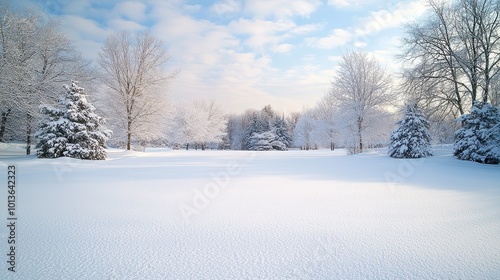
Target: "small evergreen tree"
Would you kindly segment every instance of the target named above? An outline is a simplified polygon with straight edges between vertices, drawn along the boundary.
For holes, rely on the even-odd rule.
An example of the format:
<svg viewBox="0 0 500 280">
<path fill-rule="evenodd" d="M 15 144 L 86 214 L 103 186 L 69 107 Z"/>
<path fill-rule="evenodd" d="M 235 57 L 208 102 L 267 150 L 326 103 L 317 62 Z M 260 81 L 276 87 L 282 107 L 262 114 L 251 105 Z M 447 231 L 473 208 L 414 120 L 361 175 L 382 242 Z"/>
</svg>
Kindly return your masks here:
<svg viewBox="0 0 500 280">
<path fill-rule="evenodd" d="M 38 149 L 37 156 L 41 158 L 55 158 L 64 156 L 81 159 L 100 160 L 105 159 L 107 155 L 105 143 L 110 136 L 112 132 L 103 128 L 104 119 L 95 113 L 95 108 L 91 103 L 87 101 L 84 89 L 78 86 L 74 81 L 71 86 L 64 85 L 66 92 L 63 98 L 59 102 L 60 108 L 54 108 L 46 106 L 42 107 L 41 112 L 47 116 L 46 121 L 42 122 L 39 131 L 35 134 L 40 140 L 37 146 Z"/>
<path fill-rule="evenodd" d="M 393 131 L 390 138 L 388 154 L 392 157 L 399 158 L 419 158 L 433 155 L 432 154 L 431 149 L 431 139 L 429 131 L 430 124 L 415 104 L 406 104 L 404 112 L 404 116 L 402 120 L 398 122 L 399 127 Z"/>
<path fill-rule="evenodd" d="M 489 164 L 498 164 L 500 161 L 500 112 L 497 108 L 487 103 L 475 101 L 470 114 L 465 114 L 458 118 L 458 121 L 462 122 L 462 128 L 456 131 L 455 136 L 454 155 L 459 159 L 472 161 Z"/>
</svg>

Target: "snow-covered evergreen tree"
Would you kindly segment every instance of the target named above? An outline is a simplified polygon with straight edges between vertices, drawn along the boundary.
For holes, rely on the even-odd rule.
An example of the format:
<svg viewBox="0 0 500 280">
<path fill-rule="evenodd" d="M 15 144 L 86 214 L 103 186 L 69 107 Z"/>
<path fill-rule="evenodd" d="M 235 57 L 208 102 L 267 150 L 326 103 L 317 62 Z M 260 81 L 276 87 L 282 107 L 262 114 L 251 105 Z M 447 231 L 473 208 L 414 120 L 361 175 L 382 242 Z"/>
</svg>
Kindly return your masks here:
<svg viewBox="0 0 500 280">
<path fill-rule="evenodd" d="M 242 149 L 245 150 L 253 150 L 253 143 L 252 136 L 257 133 L 258 134 L 262 132 L 263 132 L 258 118 L 258 114 L 255 112 L 252 116 L 252 118 L 249 124 L 246 128 L 243 134 L 242 145 Z"/>
<path fill-rule="evenodd" d="M 250 137 L 250 141 L 249 150 L 264 151 L 273 150 L 272 142 L 274 142 L 276 138 L 276 135 L 269 131 L 260 133 L 255 133 Z"/>
<path fill-rule="evenodd" d="M 273 121 L 272 126 L 272 131 L 276 136 L 276 140 L 280 142 L 285 145 L 285 149 L 286 149 L 291 146 L 292 142 L 292 138 L 289 126 L 288 125 L 284 118 L 285 117 L 280 117 L 276 116 Z"/>
<path fill-rule="evenodd" d="M 68 132 L 70 129 L 70 122 L 66 117 L 64 109 L 47 106 L 43 106 L 41 109 L 41 113 L 45 115 L 46 119 L 41 123 L 40 128 L 35 135 L 39 139 L 39 143 L 37 145 L 38 150 L 36 155 L 41 158 L 56 158 L 64 156 L 64 152 L 66 151 L 66 145 L 68 141 Z"/>
<path fill-rule="evenodd" d="M 500 161 L 500 113 L 498 109 L 490 104 L 478 101 L 475 101 L 470 114 L 464 114 L 457 120 L 463 123 L 462 128 L 455 133 L 454 155 L 459 159 L 472 161 L 489 164 L 498 164 Z"/>
<path fill-rule="evenodd" d="M 95 113 L 95 108 L 87 99 L 83 88 L 79 87 L 75 81 L 69 86 L 65 85 L 66 92 L 63 98 L 59 102 L 59 108 L 55 108 L 47 106 L 41 107 L 41 112 L 47 116 L 45 121 L 42 122 L 39 131 L 35 134 L 39 139 L 37 156 L 41 158 L 55 158 L 63 156 L 81 159 L 98 160 L 103 160 L 107 157 L 105 141 L 110 137 L 111 132 L 103 128 L 104 119 Z"/>
<path fill-rule="evenodd" d="M 390 138 L 388 154 L 392 157 L 399 158 L 419 158 L 433 155 L 432 154 L 431 149 L 431 139 L 429 131 L 430 124 L 425 117 L 417 107 L 416 104 L 406 104 L 404 112 L 404 116 L 402 120 L 398 122 L 399 127 L 393 131 Z"/>
<path fill-rule="evenodd" d="M 278 150 L 283 151 L 288 149 L 285 144 L 279 140 L 277 136 L 274 132 L 270 131 L 266 131 L 261 133 L 254 133 L 250 138 L 249 150 L 263 151 L 274 150 Z"/>
</svg>

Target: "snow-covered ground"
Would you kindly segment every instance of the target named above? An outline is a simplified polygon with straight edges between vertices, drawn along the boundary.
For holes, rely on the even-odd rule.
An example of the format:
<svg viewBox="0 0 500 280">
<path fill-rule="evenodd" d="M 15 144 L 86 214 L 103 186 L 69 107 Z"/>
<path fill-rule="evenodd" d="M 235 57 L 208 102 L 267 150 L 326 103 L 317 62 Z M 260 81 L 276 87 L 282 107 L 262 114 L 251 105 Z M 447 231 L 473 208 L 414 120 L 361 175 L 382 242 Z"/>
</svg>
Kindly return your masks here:
<svg viewBox="0 0 500 280">
<path fill-rule="evenodd" d="M 16 250 L 16 273 L 7 271 L 7 233 L 4 225 L 0 233 L 0 279 L 500 279 L 500 165 L 483 165 L 454 159 L 449 148 L 435 148 L 436 155 L 422 160 L 398 160 L 385 156 L 385 150 L 374 150 L 360 155 L 348 156 L 342 151 L 243 152 L 239 151 L 173 151 L 151 150 L 146 153 L 111 151 L 107 161 L 85 161 L 63 158 L 53 160 L 28 157 L 0 156 L 3 167 L 0 173 L 0 213 L 7 225 L 6 165 L 13 163 L 17 166 L 18 210 Z"/>
</svg>

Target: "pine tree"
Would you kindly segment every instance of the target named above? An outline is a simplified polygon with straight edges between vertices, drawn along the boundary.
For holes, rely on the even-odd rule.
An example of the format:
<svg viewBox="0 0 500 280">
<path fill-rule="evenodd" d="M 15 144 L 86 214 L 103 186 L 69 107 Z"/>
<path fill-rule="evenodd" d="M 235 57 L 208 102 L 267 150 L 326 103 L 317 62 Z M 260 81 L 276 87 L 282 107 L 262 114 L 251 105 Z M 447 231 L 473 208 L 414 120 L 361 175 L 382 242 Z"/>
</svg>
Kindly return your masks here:
<svg viewBox="0 0 500 280">
<path fill-rule="evenodd" d="M 269 131 L 265 132 L 259 133 L 254 133 L 250 138 L 250 150 L 263 151 L 273 150 L 272 142 L 275 141 L 276 135 Z"/>
<path fill-rule="evenodd" d="M 500 113 L 498 109 L 487 103 L 475 101 L 470 114 L 464 114 L 457 120 L 462 122 L 462 128 L 456 131 L 455 136 L 454 155 L 459 159 L 472 161 L 489 164 L 498 164 L 500 161 Z"/>
<path fill-rule="evenodd" d="M 40 109 L 42 114 L 46 115 L 46 120 L 41 123 L 40 128 L 35 135 L 39 139 L 37 155 L 40 158 L 56 158 L 64 156 L 64 152 L 66 151 L 66 145 L 68 141 L 68 132 L 70 129 L 70 122 L 66 117 L 63 109 L 47 106 L 45 106 Z"/>
<path fill-rule="evenodd" d="M 91 103 L 87 101 L 84 89 L 78 86 L 76 82 L 73 82 L 70 87 L 65 85 L 66 92 L 63 98 L 59 102 L 59 108 L 53 108 L 46 106 L 42 107 L 41 112 L 47 116 L 46 121 L 42 122 L 40 129 L 35 135 L 41 140 L 37 146 L 38 150 L 37 155 L 41 158 L 55 158 L 63 156 L 81 159 L 100 160 L 105 159 L 107 155 L 105 143 L 110 136 L 112 132 L 103 128 L 104 119 L 95 113 L 95 108 Z"/>
<path fill-rule="evenodd" d="M 402 120 L 398 122 L 399 127 L 393 131 L 390 138 L 388 154 L 392 157 L 399 158 L 419 158 L 433 155 L 432 154 L 431 149 L 431 139 L 429 131 L 430 124 L 429 123 L 417 107 L 416 104 L 407 104 L 405 107 L 404 116 Z"/>
<path fill-rule="evenodd" d="M 276 116 L 274 119 L 272 126 L 272 130 L 276 136 L 276 140 L 280 142 L 285 145 L 285 150 L 289 147 L 290 147 L 292 143 L 292 139 L 289 126 L 288 125 L 284 119 Z"/>
<path fill-rule="evenodd" d="M 242 144 L 242 149 L 245 150 L 253 150 L 253 143 L 251 139 L 254 134 L 256 133 L 258 134 L 264 132 L 263 124 L 260 118 L 259 119 L 259 114 L 258 112 L 254 112 L 252 116 L 252 119 L 250 123 L 245 130 L 243 135 Z"/>
</svg>

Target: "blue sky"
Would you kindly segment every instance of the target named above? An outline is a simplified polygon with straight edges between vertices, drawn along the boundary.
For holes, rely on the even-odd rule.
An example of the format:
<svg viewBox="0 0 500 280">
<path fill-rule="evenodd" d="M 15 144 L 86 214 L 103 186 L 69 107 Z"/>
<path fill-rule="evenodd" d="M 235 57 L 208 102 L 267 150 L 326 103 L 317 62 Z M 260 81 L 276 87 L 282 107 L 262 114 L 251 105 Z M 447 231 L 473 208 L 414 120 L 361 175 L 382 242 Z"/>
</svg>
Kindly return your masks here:
<svg viewBox="0 0 500 280">
<path fill-rule="evenodd" d="M 64 30 L 76 44 L 86 58 L 95 59 L 102 43 L 108 35 L 120 30 L 147 30 L 165 42 L 171 57 L 170 67 L 181 71 L 168 90 L 173 102 L 196 99 L 216 99 L 228 113 L 237 113 L 249 108 L 259 109 L 269 103 L 278 110 L 286 112 L 299 111 L 304 107 L 312 107 L 328 90 L 341 54 L 353 49 L 360 49 L 372 54 L 391 71 L 397 71 L 399 67 L 393 57 L 397 52 L 403 25 L 416 19 L 425 12 L 425 1 L 419 0 L 394 1 L 372 0 L 253 0 L 245 1 L 231 0 L 209 1 L 168 0 L 128 1 L 94 0 L 24 0 L 22 4 L 40 9 L 52 15 L 63 23 Z"/>
</svg>

